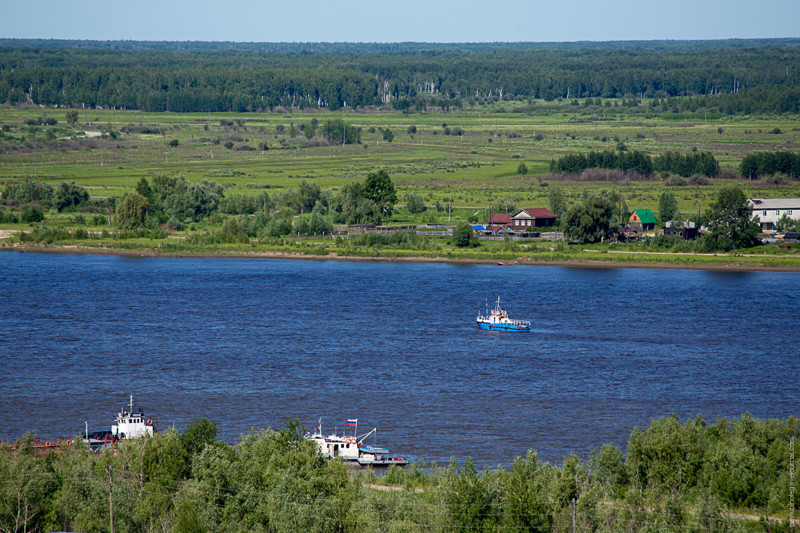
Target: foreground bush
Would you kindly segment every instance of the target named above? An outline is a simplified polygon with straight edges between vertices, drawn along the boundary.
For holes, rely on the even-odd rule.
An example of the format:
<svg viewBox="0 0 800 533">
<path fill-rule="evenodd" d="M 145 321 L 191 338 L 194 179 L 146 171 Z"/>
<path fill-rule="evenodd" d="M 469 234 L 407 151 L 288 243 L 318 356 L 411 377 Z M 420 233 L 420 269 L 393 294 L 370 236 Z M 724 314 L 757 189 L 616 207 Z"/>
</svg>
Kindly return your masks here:
<svg viewBox="0 0 800 533">
<path fill-rule="evenodd" d="M 114 450 L 94 455 L 80 440 L 42 456 L 30 443 L 20 442 L 16 450 L 0 447 L 0 531 L 109 531 L 110 523 L 109 486 L 113 488 L 114 531 L 489 531 L 779 531 L 790 530 L 779 520 L 760 524 L 745 521 L 731 509 L 758 515 L 784 513 L 799 482 L 792 469 L 798 450 L 798 419 L 762 420 L 745 415 L 736 420 L 721 419 L 709 425 L 699 416 L 683 423 L 672 415 L 631 431 L 627 454 L 608 443 L 585 459 L 570 454 L 557 466 L 541 461 L 535 451 L 514 459 L 510 468 L 479 469 L 470 459 L 444 468 L 417 462 L 405 469 L 392 468 L 381 478 L 366 470 L 353 475 L 341 461 L 321 458 L 297 422 L 289 422 L 281 431 L 252 431 L 234 447 L 216 441 L 216 424 L 205 419 L 195 423 L 181 435 L 171 429 L 153 438 L 120 443 Z M 368 484 L 392 485 L 399 490 L 377 491 Z"/>
</svg>

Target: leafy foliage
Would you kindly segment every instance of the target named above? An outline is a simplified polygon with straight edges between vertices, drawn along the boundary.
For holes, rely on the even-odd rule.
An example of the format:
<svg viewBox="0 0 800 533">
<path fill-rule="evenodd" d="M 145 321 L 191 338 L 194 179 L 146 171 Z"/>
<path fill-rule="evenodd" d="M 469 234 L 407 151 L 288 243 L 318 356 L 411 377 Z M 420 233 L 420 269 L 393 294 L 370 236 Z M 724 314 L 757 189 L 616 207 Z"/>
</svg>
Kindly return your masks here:
<svg viewBox="0 0 800 533">
<path fill-rule="evenodd" d="M 556 160 L 551 161 L 550 172 L 571 173 L 579 173 L 587 169 L 595 168 L 628 170 L 636 172 L 644 176 L 649 176 L 653 170 L 653 163 L 651 157 L 637 150 L 630 151 L 624 150 L 613 151 L 607 150 L 601 152 L 591 151 L 586 154 L 576 154 L 566 155 Z"/>
<path fill-rule="evenodd" d="M 671 221 L 673 217 L 678 211 L 678 203 L 673 193 L 669 192 L 663 192 L 659 198 L 659 220 L 664 222 Z"/>
<path fill-rule="evenodd" d="M 104 531 L 109 529 L 109 482 L 113 487 L 115 531 L 146 531 L 158 524 L 160 530 L 185 532 L 204 531 L 370 531 L 379 523 L 382 530 L 481 531 L 487 530 L 551 532 L 579 530 L 612 531 L 665 530 L 730 531 L 745 526 L 730 511 L 750 508 L 758 515 L 786 509 L 800 481 L 792 474 L 793 458 L 800 451 L 798 419 L 760 420 L 746 414 L 737 419 L 720 419 L 709 425 L 699 416 L 682 423 L 674 414 L 631 431 L 626 453 L 607 443 L 586 462 L 571 454 L 558 466 L 542 462 L 534 451 L 513 460 L 510 468 L 479 469 L 470 457 L 442 468 L 418 462 L 403 470 L 393 468 L 376 481 L 370 473 L 351 476 L 341 461 L 321 458 L 313 443 L 304 439 L 301 425 L 293 419 L 278 431 L 251 431 L 234 446 L 215 441 L 215 422 L 200 419 L 180 435 L 172 429 L 154 437 L 119 443 L 114 450 L 95 454 L 79 441 L 42 456 L 23 440 L 14 451 L 3 445 L 0 452 L 0 531 Z M 422 488 L 424 492 L 373 490 L 363 482 Z"/>
<path fill-rule="evenodd" d="M 405 196 L 406 208 L 410 213 L 420 213 L 426 211 L 427 207 L 425 205 L 424 200 L 419 194 L 410 193 Z"/>
<path fill-rule="evenodd" d="M 320 129 L 320 134 L 332 144 L 359 144 L 361 137 L 361 129 L 357 127 L 347 125 L 341 118 L 337 118 L 327 121 Z"/>
<path fill-rule="evenodd" d="M 594 196 L 570 208 L 562 220 L 565 236 L 580 243 L 595 243 L 608 238 L 617 225 L 615 219 L 615 204 L 607 198 L 602 196 Z"/>
<path fill-rule="evenodd" d="M 365 198 L 374 202 L 383 215 L 389 217 L 393 214 L 394 205 L 397 200 L 396 190 L 393 183 L 386 170 L 382 170 L 368 174 L 362 189 L 362 194 Z"/>
<path fill-rule="evenodd" d="M 741 175 L 749 179 L 756 179 L 763 176 L 769 176 L 780 173 L 795 179 L 800 177 L 800 155 L 795 153 L 784 151 L 779 151 L 775 152 L 761 152 L 745 155 L 742 160 L 739 167 Z"/>
<path fill-rule="evenodd" d="M 479 243 L 474 230 L 470 224 L 466 222 L 462 222 L 457 225 L 453 234 L 453 243 L 455 246 L 464 248 L 478 246 Z"/>
<path fill-rule="evenodd" d="M 144 224 L 146 220 L 147 212 L 150 206 L 149 201 L 143 196 L 136 192 L 131 192 L 125 196 L 117 206 L 116 213 L 116 220 L 118 225 L 123 228 L 135 228 Z"/>
<path fill-rule="evenodd" d="M 797 40 L 755 40 L 743 41 L 608 43 L 469 43 L 451 44 L 412 43 L 362 44 L 334 43 L 185 43 L 97 42 L 38 40 L 5 40 L 0 55 L 0 103 L 24 104 L 29 96 L 35 104 L 47 106 L 103 106 L 151 111 L 194 112 L 221 111 L 241 112 L 283 107 L 340 109 L 391 104 L 397 110 L 425 109 L 434 105 L 444 110 L 461 107 L 465 95 L 483 100 L 532 99 L 554 100 L 571 94 L 584 98 L 629 98 L 634 95 L 665 97 L 697 94 L 693 107 L 713 108 L 724 114 L 736 112 L 798 113 L 798 89 L 785 74 L 785 65 L 798 62 Z M 732 94 L 722 94 L 730 85 L 730 73 L 735 71 L 743 89 Z M 663 112 L 680 111 L 680 104 L 666 102 Z"/>
<path fill-rule="evenodd" d="M 713 248 L 726 251 L 741 248 L 746 248 L 754 245 L 758 242 L 757 235 L 760 230 L 760 226 L 756 218 L 752 214 L 752 210 L 743 191 L 736 187 L 725 187 L 719 191 L 717 198 L 705 215 L 710 232 L 707 237 Z"/>
<path fill-rule="evenodd" d="M 671 172 L 684 177 L 688 177 L 695 174 L 704 175 L 711 178 L 716 177 L 719 172 L 719 164 L 711 152 L 705 152 L 691 153 L 683 155 L 676 153 L 668 152 L 656 157 L 653 161 L 653 167 L 656 172 Z"/>
</svg>

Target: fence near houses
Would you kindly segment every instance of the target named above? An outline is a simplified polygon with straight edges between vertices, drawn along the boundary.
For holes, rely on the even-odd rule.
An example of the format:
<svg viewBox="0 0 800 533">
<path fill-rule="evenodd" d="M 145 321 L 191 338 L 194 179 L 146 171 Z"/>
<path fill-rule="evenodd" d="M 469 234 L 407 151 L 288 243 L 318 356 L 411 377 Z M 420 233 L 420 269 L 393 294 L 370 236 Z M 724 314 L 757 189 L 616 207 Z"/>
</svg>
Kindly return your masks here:
<svg viewBox="0 0 800 533">
<path fill-rule="evenodd" d="M 490 235 L 485 235 L 479 234 L 478 239 L 486 241 L 498 241 L 541 240 L 554 241 L 563 240 L 564 236 L 563 232 L 548 232 L 544 233 L 534 232 L 527 232 L 525 233 L 503 235 L 498 235 L 494 234 Z"/>
</svg>

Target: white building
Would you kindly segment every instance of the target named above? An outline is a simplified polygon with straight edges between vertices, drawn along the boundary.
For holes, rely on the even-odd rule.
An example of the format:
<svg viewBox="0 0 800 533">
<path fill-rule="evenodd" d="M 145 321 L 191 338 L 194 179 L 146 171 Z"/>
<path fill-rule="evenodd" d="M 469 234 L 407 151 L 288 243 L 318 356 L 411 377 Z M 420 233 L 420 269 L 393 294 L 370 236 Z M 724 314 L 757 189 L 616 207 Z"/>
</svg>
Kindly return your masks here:
<svg viewBox="0 0 800 533">
<path fill-rule="evenodd" d="M 763 199 L 754 198 L 749 200 L 754 215 L 758 217 L 762 231 L 773 230 L 775 223 L 785 215 L 792 220 L 800 220 L 800 198 L 785 198 Z"/>
</svg>

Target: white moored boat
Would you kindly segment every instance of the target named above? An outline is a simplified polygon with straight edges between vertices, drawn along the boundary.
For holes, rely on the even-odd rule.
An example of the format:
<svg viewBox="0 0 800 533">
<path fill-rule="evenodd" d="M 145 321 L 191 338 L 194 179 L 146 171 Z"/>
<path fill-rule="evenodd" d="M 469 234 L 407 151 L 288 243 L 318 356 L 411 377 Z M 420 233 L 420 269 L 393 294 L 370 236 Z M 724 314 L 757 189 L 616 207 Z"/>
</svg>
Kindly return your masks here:
<svg viewBox="0 0 800 533">
<path fill-rule="evenodd" d="M 124 407 L 116 416 L 110 430 L 102 430 L 89 433 L 87 428 L 84 441 L 87 442 L 93 451 L 98 451 L 110 446 L 115 442 L 124 439 L 134 439 L 149 436 L 154 436 L 156 429 L 153 419 L 146 417 L 141 408 L 134 407 L 134 402 L 132 394 L 130 396 L 130 402 L 126 410 Z"/>
<path fill-rule="evenodd" d="M 387 448 L 376 447 L 363 443 L 368 437 L 377 433 L 377 427 L 362 436 L 357 436 L 357 419 L 349 419 L 346 425 L 354 428 L 352 436 L 334 434 L 326 435 L 322 432 L 321 418 L 313 433 L 306 434 L 306 439 L 313 441 L 317 446 L 318 451 L 326 458 L 339 458 L 344 461 L 362 466 L 388 466 L 392 465 L 403 466 L 408 465 L 408 460 L 404 458 L 390 455 Z"/>
<path fill-rule="evenodd" d="M 141 409 L 134 408 L 134 403 L 132 393 L 127 411 L 124 409 L 118 413 L 115 419 L 116 424 L 111 426 L 111 431 L 113 435 L 117 436 L 121 439 L 133 439 L 145 436 L 153 436 L 155 432 L 155 426 L 152 418 L 146 418 Z"/>
</svg>

